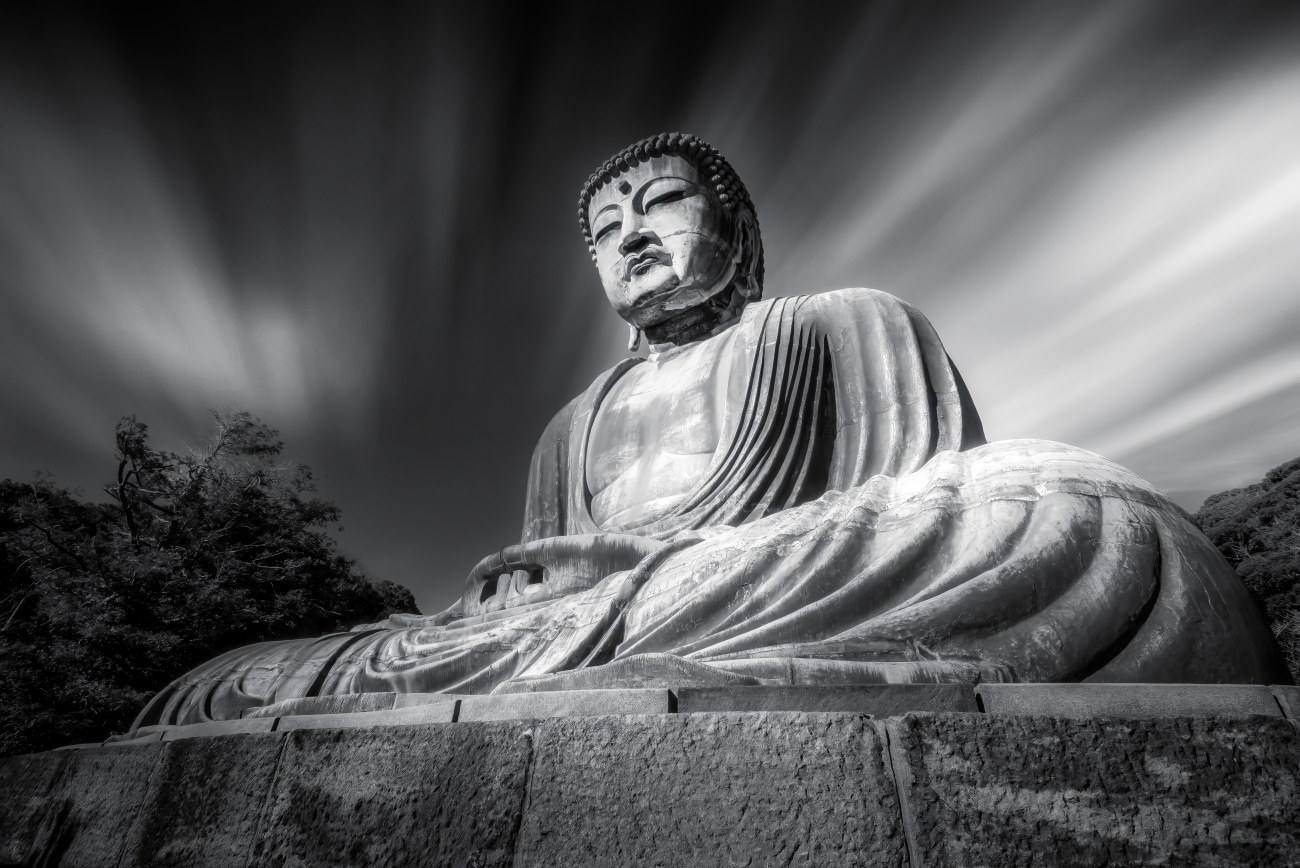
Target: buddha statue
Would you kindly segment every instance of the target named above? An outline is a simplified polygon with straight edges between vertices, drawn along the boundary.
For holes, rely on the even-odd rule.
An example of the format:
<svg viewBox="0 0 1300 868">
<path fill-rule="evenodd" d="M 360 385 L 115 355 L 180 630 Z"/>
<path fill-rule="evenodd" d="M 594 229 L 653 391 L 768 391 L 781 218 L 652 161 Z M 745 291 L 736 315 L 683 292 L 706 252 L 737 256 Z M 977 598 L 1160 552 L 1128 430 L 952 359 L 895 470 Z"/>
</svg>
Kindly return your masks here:
<svg viewBox="0 0 1300 868">
<path fill-rule="evenodd" d="M 1134 474 L 1090 452 L 1036 439 L 987 443 L 970 393 L 927 318 L 884 291 L 853 289 L 763 300 L 763 252 L 756 213 L 746 189 L 719 151 L 693 136 L 673 133 L 646 138 L 606 161 L 582 187 L 578 218 L 608 300 L 650 352 L 606 370 L 547 425 L 531 460 L 521 542 L 487 556 L 470 572 L 460 599 L 437 616 L 398 616 L 319 639 L 270 642 L 232 651 L 179 678 L 147 705 L 135 725 L 196 723 L 303 697 L 389 692 L 477 693 L 642 686 L 1037 681 L 1284 683 L 1287 677 L 1273 636 L 1236 575 L 1184 512 Z"/>
</svg>

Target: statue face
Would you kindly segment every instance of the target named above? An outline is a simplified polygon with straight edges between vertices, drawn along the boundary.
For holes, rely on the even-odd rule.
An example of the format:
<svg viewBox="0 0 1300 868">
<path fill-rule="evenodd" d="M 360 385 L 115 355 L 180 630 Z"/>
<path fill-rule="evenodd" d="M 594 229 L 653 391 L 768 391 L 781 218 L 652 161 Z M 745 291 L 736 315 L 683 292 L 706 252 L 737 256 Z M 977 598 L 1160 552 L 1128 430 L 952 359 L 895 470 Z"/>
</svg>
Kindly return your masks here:
<svg viewBox="0 0 1300 868">
<path fill-rule="evenodd" d="M 702 303 L 727 287 L 737 264 L 731 242 L 729 220 L 713 191 L 702 182 L 696 169 L 687 159 L 667 154 L 639 164 L 601 188 L 591 199 L 588 215 L 596 250 L 596 263 L 608 300 L 622 318 L 640 328 L 653 326 Z"/>
</svg>

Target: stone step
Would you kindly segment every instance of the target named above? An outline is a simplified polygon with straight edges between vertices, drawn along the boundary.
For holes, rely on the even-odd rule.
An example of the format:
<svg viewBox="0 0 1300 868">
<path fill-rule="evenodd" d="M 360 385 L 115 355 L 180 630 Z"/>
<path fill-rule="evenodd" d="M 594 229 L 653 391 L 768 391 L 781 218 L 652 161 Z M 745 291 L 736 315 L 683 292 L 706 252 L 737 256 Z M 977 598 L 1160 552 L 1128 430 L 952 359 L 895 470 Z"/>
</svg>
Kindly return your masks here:
<svg viewBox="0 0 1300 868">
<path fill-rule="evenodd" d="M 179 726 L 151 726 L 106 740 L 104 746 L 140 745 L 154 741 L 295 729 L 347 728 L 490 720 L 535 719 L 605 715 L 775 711 L 852 712 L 883 719 L 911 713 L 965 712 L 1015 716 L 1042 715 L 1068 718 L 1269 716 L 1300 720 L 1300 686 L 1174 684 L 1065 684 L 991 683 L 974 686 L 901 684 L 808 686 L 731 686 L 544 691 L 486 695 L 416 694 L 370 694 L 290 700 L 271 707 L 287 713 L 274 716 L 249 715 L 240 719 Z M 63 750 L 99 747 L 101 742 L 59 748 Z"/>
<path fill-rule="evenodd" d="M 985 713 L 1003 715 L 1042 715 L 1073 718 L 1182 716 L 1206 717 L 1259 715 L 1277 717 L 1283 716 L 1279 703 L 1270 687 L 1258 685 L 1152 684 L 1045 684 L 1012 683 L 1008 684 L 980 684 L 975 690 Z"/>
<path fill-rule="evenodd" d="M 768 687 L 760 686 L 687 687 L 676 690 L 678 713 L 691 713 L 727 711 L 772 711 L 857 712 L 879 717 L 890 717 L 912 712 L 977 712 L 978 708 L 974 689 L 966 685 L 897 684 L 889 685 L 795 686 Z"/>
<path fill-rule="evenodd" d="M 638 688 L 632 689 L 582 690 L 471 696 L 462 696 L 457 721 L 536 719 L 606 715 L 642 715 L 669 714 L 673 709 L 673 693 L 661 688 Z"/>
</svg>

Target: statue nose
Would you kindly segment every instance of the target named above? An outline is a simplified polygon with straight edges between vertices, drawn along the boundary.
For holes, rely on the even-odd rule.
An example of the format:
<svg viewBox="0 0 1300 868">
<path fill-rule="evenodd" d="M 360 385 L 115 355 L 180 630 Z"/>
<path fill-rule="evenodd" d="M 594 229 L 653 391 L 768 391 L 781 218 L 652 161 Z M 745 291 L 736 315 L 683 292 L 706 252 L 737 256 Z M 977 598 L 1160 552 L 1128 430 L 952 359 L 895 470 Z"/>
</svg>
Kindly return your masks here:
<svg viewBox="0 0 1300 868">
<path fill-rule="evenodd" d="M 627 255 L 645 246 L 655 239 L 655 235 L 639 225 L 626 226 L 619 245 L 620 255 Z"/>
</svg>

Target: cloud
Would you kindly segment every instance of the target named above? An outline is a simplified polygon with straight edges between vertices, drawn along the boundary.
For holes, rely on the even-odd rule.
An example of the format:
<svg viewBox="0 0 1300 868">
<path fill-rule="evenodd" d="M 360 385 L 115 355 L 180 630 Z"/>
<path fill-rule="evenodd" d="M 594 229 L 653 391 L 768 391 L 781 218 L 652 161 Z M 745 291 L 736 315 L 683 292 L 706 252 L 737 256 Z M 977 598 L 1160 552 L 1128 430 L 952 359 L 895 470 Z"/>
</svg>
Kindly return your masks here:
<svg viewBox="0 0 1300 868">
<path fill-rule="evenodd" d="M 249 408 L 283 431 L 293 456 L 311 463 L 346 517 L 345 548 L 384 575 L 411 584 L 426 611 L 446 605 L 477 558 L 516 538 L 529 451 L 550 415 L 625 353 L 626 330 L 606 306 L 574 224 L 571 204 L 585 175 L 622 145 L 659 130 L 690 130 L 720 146 L 747 182 L 763 226 L 770 296 L 866 285 L 895 293 L 930 316 L 971 387 L 991 437 L 1049 437 L 1104 453 L 1171 491 L 1211 491 L 1248 481 L 1294 454 L 1300 386 L 1294 335 L 1300 331 L 1299 22 L 1260 3 L 874 3 L 841 17 L 782 3 L 735 10 L 692 7 L 689 41 L 676 29 L 618 29 L 574 4 L 502 17 L 491 7 L 366 9 L 309 18 L 268 10 L 255 28 L 232 12 L 193 27 L 180 12 L 118 8 L 0 33 L 0 416 L 0 473 L 23 477 L 38 466 L 92 490 L 111 470 L 111 425 L 123 413 L 139 413 L 168 449 L 202 436 L 208 406 Z M 162 43 L 141 37 L 142 17 L 176 37 Z"/>
<path fill-rule="evenodd" d="M 0 144 L 0 231 L 6 240 L 6 297 L 20 315 L 6 319 L 4 386 L 45 404 L 70 428 L 101 436 L 103 419 L 117 415 L 110 408 L 98 413 L 77 385 L 85 368 L 99 368 L 101 378 L 120 381 L 120 390 L 185 407 L 228 404 L 273 411 L 284 424 L 302 426 L 311 423 L 316 402 L 356 402 L 368 390 L 374 363 L 371 342 L 354 338 L 370 314 L 363 298 L 352 304 L 346 323 L 315 316 L 309 306 L 273 289 L 236 291 L 224 270 L 222 257 L 193 192 L 171 180 L 136 105 L 113 64 L 92 54 L 79 58 L 85 72 L 73 92 L 21 93 L 10 84 L 0 95 L 0 109 L 9 121 Z M 55 356 L 74 356 L 76 371 L 37 362 Z"/>
</svg>

